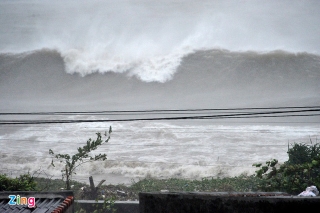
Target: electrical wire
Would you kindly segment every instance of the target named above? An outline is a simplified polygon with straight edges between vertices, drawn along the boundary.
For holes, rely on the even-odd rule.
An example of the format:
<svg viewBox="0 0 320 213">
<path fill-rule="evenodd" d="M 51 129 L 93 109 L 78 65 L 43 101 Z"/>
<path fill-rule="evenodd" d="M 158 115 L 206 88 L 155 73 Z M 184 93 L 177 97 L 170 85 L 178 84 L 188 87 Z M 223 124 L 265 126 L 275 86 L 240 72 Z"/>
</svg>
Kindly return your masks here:
<svg viewBox="0 0 320 213">
<path fill-rule="evenodd" d="M 0 125 L 21 124 L 47 124 L 78 123 L 101 122 L 116 122 L 141 121 L 145 121 L 168 120 L 176 120 L 199 119 L 214 119 L 237 118 L 250 118 L 281 117 L 314 116 L 319 116 L 320 114 L 313 112 L 320 112 L 320 107 L 316 106 L 311 107 L 286 107 L 285 109 L 298 109 L 300 110 L 280 110 L 266 111 L 238 113 L 220 114 L 197 115 L 193 116 L 185 116 L 163 117 L 139 118 L 115 119 L 86 119 L 58 120 L 60 119 L 53 120 L 47 119 L 49 120 L 0 120 Z M 300 114 L 303 113 L 312 113 L 314 114 Z M 263 108 L 269 110 L 274 108 Z M 284 109 L 284 107 L 279 107 L 279 109 Z M 241 108 L 247 110 L 249 108 Z M 250 108 L 253 109 L 259 109 L 257 108 Z"/>
<path fill-rule="evenodd" d="M 122 113 L 120 114 L 127 113 L 158 113 L 163 114 L 173 112 L 173 113 L 190 112 L 211 111 L 233 111 L 240 110 L 238 111 L 247 110 L 264 110 L 295 109 L 308 109 L 319 108 L 320 110 L 320 106 L 301 106 L 299 107 L 264 107 L 242 108 L 210 108 L 188 109 L 172 109 L 144 110 L 121 110 L 99 111 L 67 111 L 39 112 L 13 112 L 1 113 L 0 111 L 0 115 L 71 115 L 75 114 L 79 115 L 84 114 L 84 115 L 93 114 L 103 114 L 107 113 L 106 115 L 112 114 L 115 113 Z"/>
</svg>

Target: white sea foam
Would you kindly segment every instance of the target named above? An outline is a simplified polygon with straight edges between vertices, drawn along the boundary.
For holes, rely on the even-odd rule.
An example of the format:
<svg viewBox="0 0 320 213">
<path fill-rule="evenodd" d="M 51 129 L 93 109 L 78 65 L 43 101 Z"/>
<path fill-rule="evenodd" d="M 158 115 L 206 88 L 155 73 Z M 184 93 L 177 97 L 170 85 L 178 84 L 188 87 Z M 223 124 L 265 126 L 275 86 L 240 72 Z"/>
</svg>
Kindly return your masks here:
<svg viewBox="0 0 320 213">
<path fill-rule="evenodd" d="M 108 125 L 112 125 L 113 131 L 110 142 L 102 146 L 95 153 L 106 153 L 109 159 L 103 163 L 99 162 L 85 164 L 80 167 L 75 176 L 77 180 L 85 180 L 90 175 L 100 178 L 105 178 L 111 175 L 126 178 L 127 180 L 141 178 L 148 176 L 159 178 L 168 178 L 172 177 L 196 179 L 204 177 L 231 176 L 247 173 L 251 174 L 254 172 L 253 163 L 264 162 L 272 158 L 277 158 L 281 163 L 287 160 L 287 149 L 288 143 L 299 142 L 308 142 L 310 138 L 314 140 L 320 133 L 319 125 L 309 126 L 299 126 L 241 125 L 184 125 L 165 122 L 140 122 L 118 123 L 112 123 L 73 124 L 36 126 L 18 129 L 15 133 L 2 135 L 0 139 L 0 147 L 7 147 L 1 151 L 1 172 L 20 174 L 27 171 L 34 172 L 40 170 L 45 170 L 46 174 L 59 178 L 61 165 L 57 162 L 57 168 L 50 167 L 51 159 L 47 150 L 51 149 L 57 153 L 75 153 L 77 147 L 82 146 L 89 137 L 94 138 L 97 131 L 103 132 L 108 129 Z M 6 146 L 9 142 L 12 146 Z M 21 154 L 23 146 L 23 156 Z"/>
</svg>

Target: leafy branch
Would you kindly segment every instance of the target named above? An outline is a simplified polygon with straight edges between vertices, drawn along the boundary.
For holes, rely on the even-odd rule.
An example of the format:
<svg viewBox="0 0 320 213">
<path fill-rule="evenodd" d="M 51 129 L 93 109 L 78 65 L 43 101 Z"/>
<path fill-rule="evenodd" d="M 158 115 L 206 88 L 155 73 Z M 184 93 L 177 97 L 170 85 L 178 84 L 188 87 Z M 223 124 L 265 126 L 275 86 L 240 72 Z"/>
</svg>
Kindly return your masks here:
<svg viewBox="0 0 320 213">
<path fill-rule="evenodd" d="M 104 143 L 107 143 L 110 139 L 110 135 L 112 131 L 111 125 L 108 132 L 105 132 L 104 136 L 108 138 L 104 140 L 103 141 L 101 133 L 96 133 L 97 137 L 95 141 L 90 138 L 88 139 L 86 144 L 82 147 L 78 147 L 77 151 L 79 151 L 77 153 L 71 156 L 72 155 L 66 154 L 55 154 L 52 149 L 49 149 L 49 154 L 54 158 L 59 159 L 60 163 L 64 163 L 64 169 L 61 170 L 63 179 L 66 178 L 66 189 L 69 190 L 70 188 L 70 180 L 73 174 L 76 174 L 75 171 L 78 167 L 85 163 L 96 161 L 105 161 L 107 158 L 106 154 L 98 154 L 93 156 L 89 154 L 95 150 L 101 145 Z M 55 167 L 54 163 L 54 159 L 53 158 L 51 164 L 54 168 Z"/>
</svg>

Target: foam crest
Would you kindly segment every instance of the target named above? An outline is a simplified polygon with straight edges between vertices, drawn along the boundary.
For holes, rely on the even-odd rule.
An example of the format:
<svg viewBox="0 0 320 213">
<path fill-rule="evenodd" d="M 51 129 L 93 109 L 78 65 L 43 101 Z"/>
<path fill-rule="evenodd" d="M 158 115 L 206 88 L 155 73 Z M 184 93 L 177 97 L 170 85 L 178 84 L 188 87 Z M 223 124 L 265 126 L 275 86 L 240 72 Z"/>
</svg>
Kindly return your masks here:
<svg viewBox="0 0 320 213">
<path fill-rule="evenodd" d="M 86 51 L 74 49 L 62 53 L 62 58 L 63 56 L 65 62 L 66 72 L 72 74 L 77 73 L 83 76 L 96 72 L 103 73 L 109 72 L 122 73 L 127 73 L 129 77 L 135 76 L 141 80 L 146 82 L 150 82 L 157 81 L 162 83 L 172 79 L 173 76 L 177 68 L 180 64 L 183 56 L 189 52 L 179 53 L 173 53 L 166 55 L 160 55 L 152 57 L 147 57 L 135 58 L 125 57 L 122 55 L 111 55 L 106 52 L 98 53 L 94 53 L 90 51 Z"/>
</svg>

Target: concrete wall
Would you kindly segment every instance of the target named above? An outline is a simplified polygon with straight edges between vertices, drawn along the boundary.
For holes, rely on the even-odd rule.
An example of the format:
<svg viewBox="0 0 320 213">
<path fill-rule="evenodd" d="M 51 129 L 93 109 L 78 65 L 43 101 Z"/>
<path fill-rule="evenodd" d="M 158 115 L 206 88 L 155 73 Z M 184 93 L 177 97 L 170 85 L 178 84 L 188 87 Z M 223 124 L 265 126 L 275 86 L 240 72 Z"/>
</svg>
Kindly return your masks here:
<svg viewBox="0 0 320 213">
<path fill-rule="evenodd" d="M 275 212 L 284 213 L 292 213 L 296 212 L 303 213 L 311 213 L 320 212 L 320 197 L 309 198 L 293 196 L 290 196 L 283 193 L 139 193 L 140 211 L 142 213 L 196 213 L 194 212 L 205 213 L 213 212 L 216 213 L 248 213 L 246 212 L 255 213 Z"/>
</svg>

